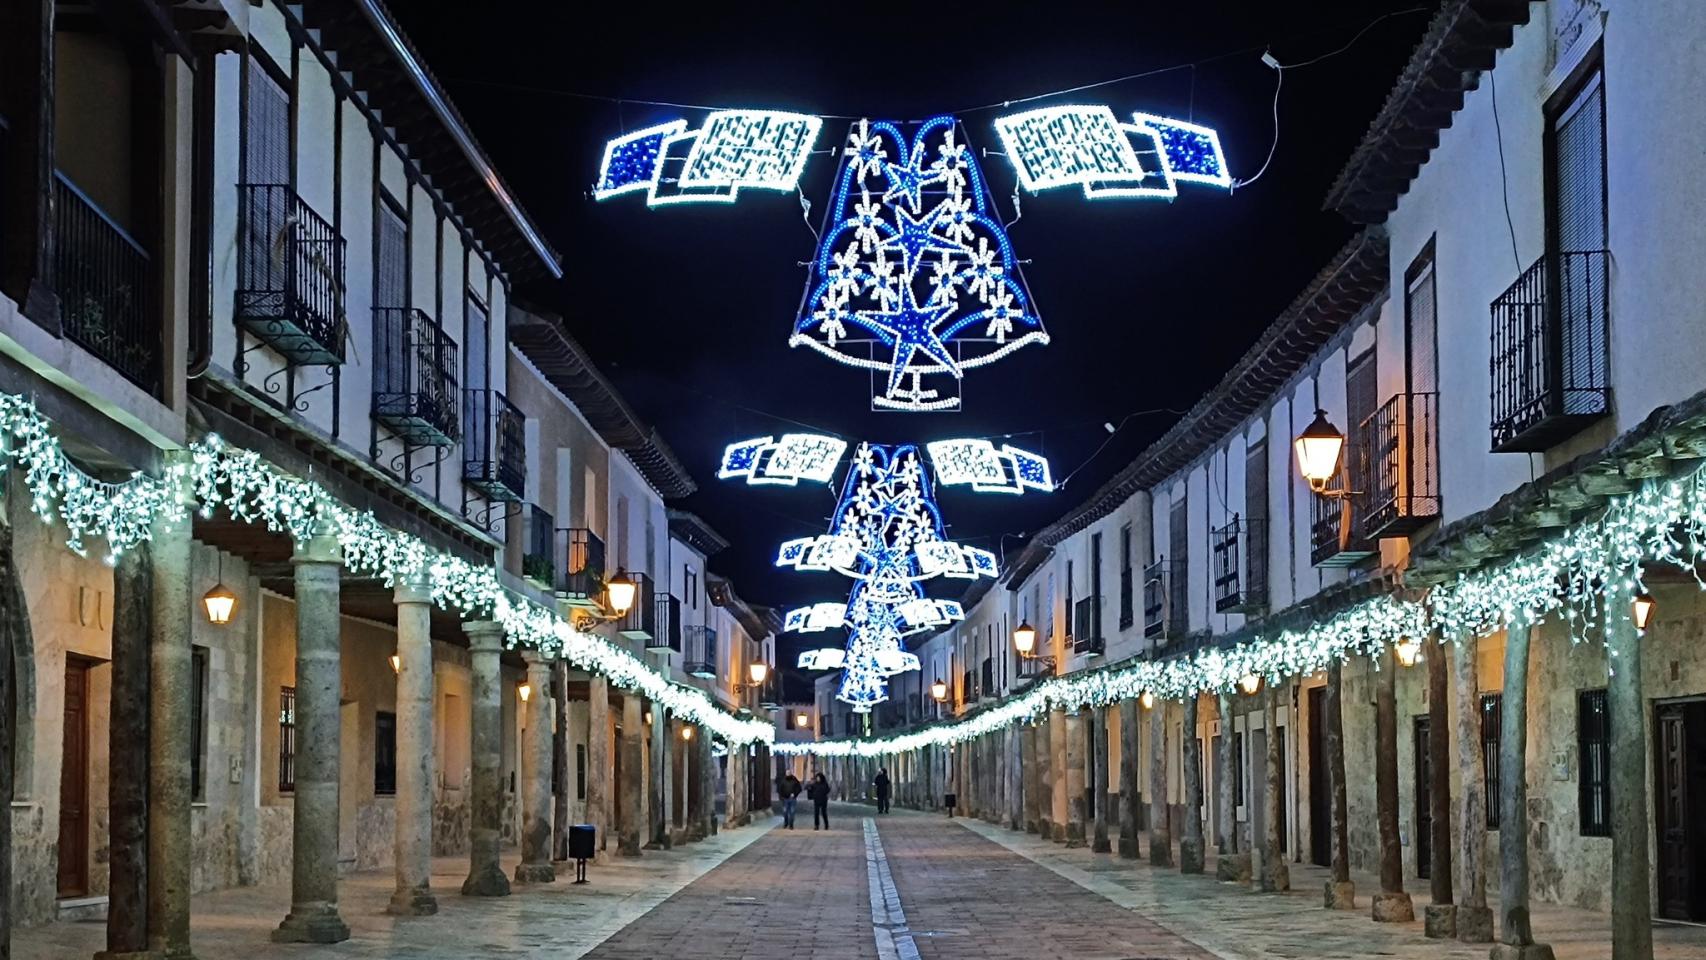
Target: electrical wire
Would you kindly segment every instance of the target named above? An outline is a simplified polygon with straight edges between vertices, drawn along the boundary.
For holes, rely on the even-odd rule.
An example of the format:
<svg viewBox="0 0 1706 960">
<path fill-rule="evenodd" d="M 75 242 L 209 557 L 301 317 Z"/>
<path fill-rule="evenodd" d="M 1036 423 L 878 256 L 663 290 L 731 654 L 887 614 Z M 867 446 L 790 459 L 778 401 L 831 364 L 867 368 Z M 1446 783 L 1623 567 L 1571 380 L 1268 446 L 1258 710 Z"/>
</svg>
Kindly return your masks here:
<svg viewBox="0 0 1706 960">
<path fill-rule="evenodd" d="M 1280 130 L 1279 123 L 1279 100 L 1283 82 L 1285 68 L 1272 59 L 1270 54 L 1264 53 L 1263 58 L 1276 72 L 1276 82 L 1272 104 L 1272 114 L 1274 135 L 1266 158 L 1260 169 L 1252 177 L 1233 180 L 1229 191 L 1235 193 L 1238 188 L 1254 183 L 1261 178 L 1268 168 L 1277 150 Z"/>
<path fill-rule="evenodd" d="M 1497 100 L 1496 79 L 1496 71 L 1489 70 L 1487 74 L 1489 81 L 1489 92 L 1491 99 L 1501 178 L 1501 189 L 1505 216 L 1516 270 L 1520 273 L 1522 269 L 1522 263 L 1518 250 L 1513 218 L 1511 213 L 1508 178 L 1502 132 Z"/>
</svg>

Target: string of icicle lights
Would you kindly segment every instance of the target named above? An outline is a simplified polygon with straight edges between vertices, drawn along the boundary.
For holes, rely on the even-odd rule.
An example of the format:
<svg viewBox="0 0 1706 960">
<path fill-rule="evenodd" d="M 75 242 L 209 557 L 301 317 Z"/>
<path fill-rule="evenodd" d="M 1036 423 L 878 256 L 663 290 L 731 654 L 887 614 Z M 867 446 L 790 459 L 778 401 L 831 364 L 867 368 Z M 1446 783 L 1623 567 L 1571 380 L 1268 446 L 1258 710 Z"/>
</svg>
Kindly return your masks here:
<svg viewBox="0 0 1706 960">
<path fill-rule="evenodd" d="M 45 521 L 64 524 L 68 547 L 82 556 L 93 538 L 106 542 L 108 563 L 151 538 L 155 520 L 181 517 L 191 506 L 177 493 L 187 483 L 204 518 L 223 506 L 234 518 L 302 539 L 320 522 L 329 522 L 342 543 L 345 568 L 378 577 L 389 585 L 401 580 L 425 579 L 435 604 L 469 619 L 490 619 L 503 624 L 507 644 L 559 655 L 574 666 L 603 676 L 618 687 L 636 691 L 682 719 L 705 726 L 717 737 L 735 744 L 772 741 L 775 729 L 768 721 L 733 717 L 701 690 L 678 684 L 629 651 L 597 635 L 577 630 L 554 611 L 501 586 L 494 567 L 469 562 L 432 548 L 419 539 L 384 526 L 370 512 L 354 510 L 336 501 L 318 483 L 289 475 L 250 451 L 233 448 L 214 435 L 192 445 L 188 458 L 173 461 L 161 479 L 137 472 L 123 482 L 105 482 L 79 469 L 65 453 L 47 421 L 27 398 L 0 392 L 0 454 L 20 466 L 34 512 Z"/>
<path fill-rule="evenodd" d="M 1601 637 L 1609 619 L 1629 621 L 1630 611 L 1622 605 L 1607 609 L 1606 596 L 1630 596 L 1645 589 L 1641 575 L 1642 562 L 1670 564 L 1686 571 L 1706 590 L 1698 571 L 1706 556 L 1706 470 L 1685 477 L 1650 481 L 1632 493 L 1613 498 L 1599 517 L 1577 524 L 1525 554 L 1435 587 L 1420 601 L 1389 595 L 1368 599 L 1318 624 L 1227 648 L 1204 650 L 1186 658 L 1141 662 L 1102 670 L 1049 678 L 970 717 L 886 738 L 774 744 L 776 753 L 828 756 L 873 756 L 959 743 L 1015 725 L 1033 722 L 1051 710 L 1104 706 L 1148 693 L 1165 700 L 1233 690 L 1241 678 L 1254 674 L 1272 682 L 1310 675 L 1338 661 L 1376 652 L 1381 645 L 1433 634 L 1439 644 L 1490 633 L 1509 625 L 1533 625 L 1554 614 L 1562 617 L 1573 643 Z"/>
</svg>

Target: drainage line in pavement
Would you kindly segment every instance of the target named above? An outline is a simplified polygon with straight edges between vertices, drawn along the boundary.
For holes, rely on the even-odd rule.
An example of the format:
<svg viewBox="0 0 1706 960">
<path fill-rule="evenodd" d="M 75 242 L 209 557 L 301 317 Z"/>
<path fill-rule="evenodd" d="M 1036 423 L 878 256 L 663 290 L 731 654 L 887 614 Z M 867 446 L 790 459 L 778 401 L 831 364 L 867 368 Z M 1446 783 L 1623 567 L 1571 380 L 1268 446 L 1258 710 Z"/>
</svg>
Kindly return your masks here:
<svg viewBox="0 0 1706 960">
<path fill-rule="evenodd" d="M 864 818 L 863 823 L 874 940 L 880 960 L 919 960 L 919 952 L 907 922 L 874 819 Z"/>
</svg>

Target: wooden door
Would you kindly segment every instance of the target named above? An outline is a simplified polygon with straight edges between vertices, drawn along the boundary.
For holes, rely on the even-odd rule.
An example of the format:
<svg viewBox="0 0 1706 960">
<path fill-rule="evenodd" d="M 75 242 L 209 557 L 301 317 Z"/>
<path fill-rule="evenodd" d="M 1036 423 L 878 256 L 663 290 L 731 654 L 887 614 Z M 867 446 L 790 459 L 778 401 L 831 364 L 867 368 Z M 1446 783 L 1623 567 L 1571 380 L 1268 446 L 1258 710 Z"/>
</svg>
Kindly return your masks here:
<svg viewBox="0 0 1706 960">
<path fill-rule="evenodd" d="M 1309 773 L 1309 805 L 1311 852 L 1311 862 L 1319 866 L 1331 866 L 1331 838 L 1332 834 L 1330 785 L 1325 743 L 1326 718 L 1324 700 L 1326 687 L 1314 687 L 1307 691 L 1309 725 L 1308 738 Z"/>
<path fill-rule="evenodd" d="M 1413 736 L 1416 869 L 1418 878 L 1429 878 L 1431 873 L 1431 759 L 1429 747 L 1431 720 L 1426 715 L 1414 717 L 1414 732 Z"/>
<path fill-rule="evenodd" d="M 88 766 L 89 750 L 88 661 L 72 657 L 66 661 L 64 725 L 58 845 L 59 859 L 57 893 L 60 898 L 85 896 L 89 889 L 88 862 Z"/>
<path fill-rule="evenodd" d="M 1706 831 L 1700 827 L 1698 812 L 1690 809 L 1695 797 L 1706 797 L 1706 700 L 1657 704 L 1655 734 L 1657 757 L 1655 772 L 1657 783 L 1655 802 L 1657 842 L 1658 914 L 1663 918 L 1690 921 L 1706 921 Z"/>
</svg>

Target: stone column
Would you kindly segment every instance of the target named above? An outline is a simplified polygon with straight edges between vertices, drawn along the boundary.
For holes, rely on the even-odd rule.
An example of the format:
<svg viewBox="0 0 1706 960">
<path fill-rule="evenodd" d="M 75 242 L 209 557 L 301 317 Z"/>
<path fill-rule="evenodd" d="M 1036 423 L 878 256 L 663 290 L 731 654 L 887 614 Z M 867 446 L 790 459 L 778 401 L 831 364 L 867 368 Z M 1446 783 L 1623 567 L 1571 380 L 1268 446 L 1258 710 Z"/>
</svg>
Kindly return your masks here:
<svg viewBox="0 0 1706 960">
<path fill-rule="evenodd" d="M 1149 859 L 1152 866 L 1173 866 L 1172 842 L 1167 804 L 1167 788 L 1166 703 L 1158 698 L 1149 713 L 1150 737 L 1150 846 Z"/>
<path fill-rule="evenodd" d="M 592 674 L 588 681 L 588 709 L 586 795 L 585 804 L 587 822 L 594 826 L 596 839 L 595 848 L 600 853 L 611 846 L 607 835 L 612 823 L 610 793 L 613 770 L 608 681 L 603 675 Z"/>
<path fill-rule="evenodd" d="M 502 810 L 502 705 L 501 654 L 504 629 L 494 621 L 468 621 L 463 624 L 469 643 L 471 667 L 471 788 L 470 871 L 461 889 L 463 896 L 508 896 L 511 884 L 499 865 Z"/>
<path fill-rule="evenodd" d="M 1068 847 L 1084 846 L 1087 799 L 1086 786 L 1086 736 L 1084 716 L 1081 712 L 1075 711 L 1065 716 L 1066 745 L 1065 760 L 1066 765 L 1065 776 L 1067 807 L 1065 838 Z"/>
<path fill-rule="evenodd" d="M 148 953 L 148 863 L 147 859 L 150 701 L 150 659 L 152 635 L 153 592 L 150 547 L 145 541 L 122 553 L 114 570 L 111 681 L 109 727 L 111 738 L 108 773 L 110 850 L 106 948 L 97 958 L 143 957 Z M 0 671 L 11 669 L 12 661 L 8 651 L 1 651 L 6 657 L 0 664 Z M 9 776 L 12 762 L 9 753 L 4 756 L 5 774 Z M 10 701 L 0 694 L 0 709 L 9 709 Z M 10 712 L 2 719 L 9 732 L 12 718 Z M 0 941 L 7 936 L 0 922 Z M 7 955 L 2 941 L 0 956 Z"/>
<path fill-rule="evenodd" d="M 523 650 L 530 696 L 523 706 L 525 713 L 523 739 L 520 751 L 520 799 L 522 803 L 521 862 L 517 867 L 514 880 L 518 883 L 549 883 L 556 879 L 551 854 L 553 806 L 551 793 L 552 735 L 556 711 L 549 692 L 553 659 L 536 650 Z"/>
<path fill-rule="evenodd" d="M 1023 756 L 1024 746 L 1024 729 L 1016 724 L 1007 729 L 1007 755 L 1009 767 L 1009 828 L 1020 833 L 1026 831 L 1026 820 L 1024 779 L 1026 774 L 1026 767 Z"/>
<path fill-rule="evenodd" d="M 1423 639 L 1423 653 L 1428 679 L 1429 736 L 1428 740 L 1430 843 L 1432 858 L 1430 869 L 1430 904 L 1424 908 L 1424 935 L 1432 938 L 1452 938 L 1456 936 L 1456 907 L 1453 902 L 1449 741 L 1449 702 L 1446 658 L 1443 646 L 1429 639 Z"/>
<path fill-rule="evenodd" d="M 340 548 L 334 527 L 324 519 L 316 523 L 311 536 L 296 543 L 293 559 L 296 596 L 296 675 L 295 704 L 298 753 L 295 762 L 291 911 L 272 935 L 276 942 L 336 943 L 348 939 L 349 931 L 337 911 L 337 882 L 341 721 Z M 188 843 L 187 823 L 181 836 Z"/>
<path fill-rule="evenodd" d="M 702 837 L 711 837 L 716 835 L 715 806 L 717 778 L 715 760 L 712 753 L 711 732 L 708 727 L 701 726 L 697 732 L 694 741 L 699 762 L 698 770 L 701 777 L 703 802 L 701 809 L 701 818 L 700 829 Z"/>
<path fill-rule="evenodd" d="M 1265 749 L 1264 824 L 1260 886 L 1263 891 L 1281 892 L 1290 890 L 1289 870 L 1281 838 L 1281 827 L 1287 812 L 1283 806 L 1285 766 L 1278 725 L 1279 707 L 1289 688 L 1287 684 L 1269 682 L 1262 693 Z"/>
<path fill-rule="evenodd" d="M 193 686 L 191 631 L 195 604 L 190 595 L 193 498 L 185 478 L 177 499 L 188 508 L 179 518 L 155 520 L 150 555 L 152 563 L 152 641 L 150 649 L 150 700 L 147 868 L 149 949 L 164 960 L 191 957 L 190 927 L 193 851 L 191 837 L 191 737 Z M 328 531 L 324 540 L 316 536 L 317 551 L 330 550 L 330 566 L 315 564 L 330 581 L 330 728 L 335 741 L 338 724 L 338 572 L 341 559 L 335 536 Z M 335 920 L 336 882 L 335 874 L 337 746 L 333 743 L 329 768 L 331 862 L 327 865 L 329 898 Z M 187 451 L 176 451 L 168 456 L 171 464 L 187 465 Z M 340 920 L 335 928 L 343 931 L 338 941 L 349 936 Z M 302 571 L 298 568 L 299 608 Z M 302 655 L 298 650 L 299 689 Z M 301 857 L 294 861 L 300 877 Z"/>
<path fill-rule="evenodd" d="M 1111 852 L 1109 797 L 1109 731 L 1107 721 L 1107 708 L 1103 706 L 1094 706 L 1089 709 L 1090 720 L 1093 725 L 1093 776 L 1091 786 L 1094 820 L 1092 843 L 1092 852 Z"/>
<path fill-rule="evenodd" d="M 681 739 L 682 733 L 688 729 L 687 723 L 672 719 L 667 735 L 672 742 L 670 752 L 672 785 L 671 790 L 671 845 L 680 845 L 689 841 L 687 826 L 693 791 L 689 780 L 691 744 Z M 810 780 L 809 769 L 805 779 Z"/>
<path fill-rule="evenodd" d="M 1399 830 L 1399 815 L 1395 683 L 1397 666 L 1391 645 L 1384 642 L 1372 662 L 1375 693 L 1376 810 L 1380 848 L 1380 875 L 1381 891 L 1373 897 L 1372 916 L 1376 922 L 1408 922 L 1415 919 L 1411 897 L 1403 889 L 1402 857 Z"/>
<path fill-rule="evenodd" d="M 653 701 L 651 705 L 652 714 L 651 733 L 651 762 L 650 771 L 652 787 L 651 796 L 651 845 L 663 849 L 670 849 L 674 843 L 670 827 L 672 815 L 672 782 L 670 754 L 673 750 L 670 734 L 671 723 L 666 709 L 661 702 Z"/>
<path fill-rule="evenodd" d="M 1119 703 L 1121 759 L 1119 775 L 1119 831 L 1118 854 L 1121 858 L 1134 859 L 1140 858 L 1138 815 L 1140 801 L 1139 782 L 1139 701 L 1128 698 Z"/>
<path fill-rule="evenodd" d="M 432 915 L 439 908 L 430 888 L 433 823 L 434 774 L 436 770 L 433 722 L 434 668 L 430 631 L 431 589 L 426 577 L 400 578 L 393 589 L 397 620 L 396 644 L 398 661 L 395 702 L 396 730 L 396 780 L 394 850 L 396 886 L 386 912 L 401 915 Z"/>
<path fill-rule="evenodd" d="M 1231 882 L 1248 882 L 1250 878 L 1250 858 L 1248 852 L 1240 852 L 1237 831 L 1236 805 L 1238 801 L 1237 788 L 1237 741 L 1233 711 L 1233 695 L 1229 692 L 1223 691 L 1218 694 L 1217 711 L 1220 725 L 1221 749 L 1217 764 L 1216 778 L 1218 799 L 1217 810 L 1219 841 L 1217 848 L 1217 880 Z"/>
<path fill-rule="evenodd" d="M 568 833 L 570 825 L 570 798 L 574 773 L 574 752 L 570 736 L 568 702 L 568 667 L 566 661 L 560 658 L 553 662 L 551 691 L 554 719 L 553 754 L 554 758 L 552 860 L 557 861 L 568 861 Z"/>
<path fill-rule="evenodd" d="M 1526 759 L 1527 679 L 1531 628 L 1526 625 L 1507 625 L 1504 666 L 1504 683 L 1500 707 L 1500 832 L 1501 878 L 1499 896 L 1501 913 L 1500 940 L 1490 952 L 1494 960 L 1553 960 L 1552 947 L 1534 942 L 1529 913 L 1529 882 Z M 1619 918 L 1616 901 L 1639 896 L 1644 905 L 1649 881 L 1644 870 L 1638 880 L 1639 891 L 1623 889 L 1617 867 L 1617 839 L 1614 834 L 1613 845 L 1613 958 L 1635 957 L 1617 950 Z M 1614 587 L 1605 601 L 1614 619 L 1629 610 L 1628 597 Z M 1637 721 L 1634 755 L 1642 765 L 1640 776 L 1644 780 L 1645 742 L 1639 733 L 1645 726 Z M 1616 777 L 1619 744 L 1613 740 L 1612 777 Z M 1608 652 L 1620 641 L 1615 628 L 1608 632 Z M 1639 839 L 1643 862 L 1647 840 L 1644 829 Z M 1639 923 L 1647 925 L 1649 915 L 1643 907 Z M 1613 695 L 1608 688 L 1608 708 Z M 1638 701 L 1635 716 L 1641 717 Z M 1621 597 L 1623 606 L 1615 606 Z"/>
<path fill-rule="evenodd" d="M 24 509 L 16 492 L 8 493 L 8 484 L 15 482 L 9 466 L 0 465 L 0 710 L 6 711 L 0 721 L 0 892 L 12 890 L 13 836 L 12 811 L 16 741 L 14 716 L 9 707 L 15 701 L 18 678 L 13 674 L 16 651 L 33 651 L 29 617 L 14 550 L 13 516 L 23 516 Z M 10 960 L 12 913 L 7 899 L 8 910 L 0 911 L 0 960 Z M 139 641 L 141 662 L 146 663 L 148 638 L 147 634 Z M 145 824 L 137 826 L 139 846 L 146 829 Z M 52 43 L 46 31 L 39 31 L 46 42 Z"/>
<path fill-rule="evenodd" d="M 1049 757 L 1047 766 L 1051 799 L 1049 821 L 1051 831 L 1050 840 L 1064 843 L 1068 838 L 1067 822 L 1068 816 L 1067 787 L 1067 730 L 1064 710 L 1056 709 L 1050 712 L 1048 725 L 1049 735 Z"/>
<path fill-rule="evenodd" d="M 1464 942 L 1491 942 L 1493 935 L 1492 911 L 1487 907 L 1485 861 L 1487 803 L 1483 762 L 1477 669 L 1477 638 L 1473 632 L 1467 631 L 1454 638 L 1452 649 L 1456 708 L 1455 717 L 1460 798 L 1458 815 L 1459 847 L 1453 859 L 1459 878 L 1455 924 L 1456 936 Z"/>
<path fill-rule="evenodd" d="M 1037 729 L 1034 724 L 1026 724 L 1021 729 L 1021 757 L 1024 828 L 1027 833 L 1038 833 L 1040 829 L 1041 810 L 1039 802 L 1039 761 L 1037 747 Z"/>
<path fill-rule="evenodd" d="M 622 697 L 622 720 L 620 740 L 622 779 L 617 788 L 621 814 L 621 824 L 618 839 L 618 854 L 627 857 L 641 856 L 646 816 L 643 786 L 647 776 L 644 764 L 642 740 L 643 712 L 640 697 L 628 691 Z"/>
<path fill-rule="evenodd" d="M 1201 758 L 1201 742 L 1197 734 L 1199 705 L 1198 694 L 1190 693 L 1183 700 L 1182 754 L 1185 811 L 1180 847 L 1180 869 L 1182 873 L 1200 873 L 1204 872 L 1206 851 L 1202 825 L 1203 785 Z"/>
<path fill-rule="evenodd" d="M 1335 658 L 1328 667 L 1328 680 L 1324 696 L 1325 728 L 1324 742 L 1326 755 L 1332 830 L 1330 853 L 1330 874 L 1324 889 L 1324 906 L 1329 909 L 1355 910 L 1355 890 L 1349 871 L 1347 787 L 1343 743 L 1342 682 L 1342 662 Z"/>
<path fill-rule="evenodd" d="M 1607 707 L 1611 741 L 1609 747 L 1610 816 L 1613 842 L 1612 868 L 1612 960 L 1650 960 L 1652 955 L 1649 839 L 1646 719 L 1647 708 L 1642 690 L 1642 639 L 1631 618 L 1633 595 L 1629 589 L 1615 589 L 1608 596 L 1607 654 L 1610 667 L 1607 685 Z"/>
</svg>

